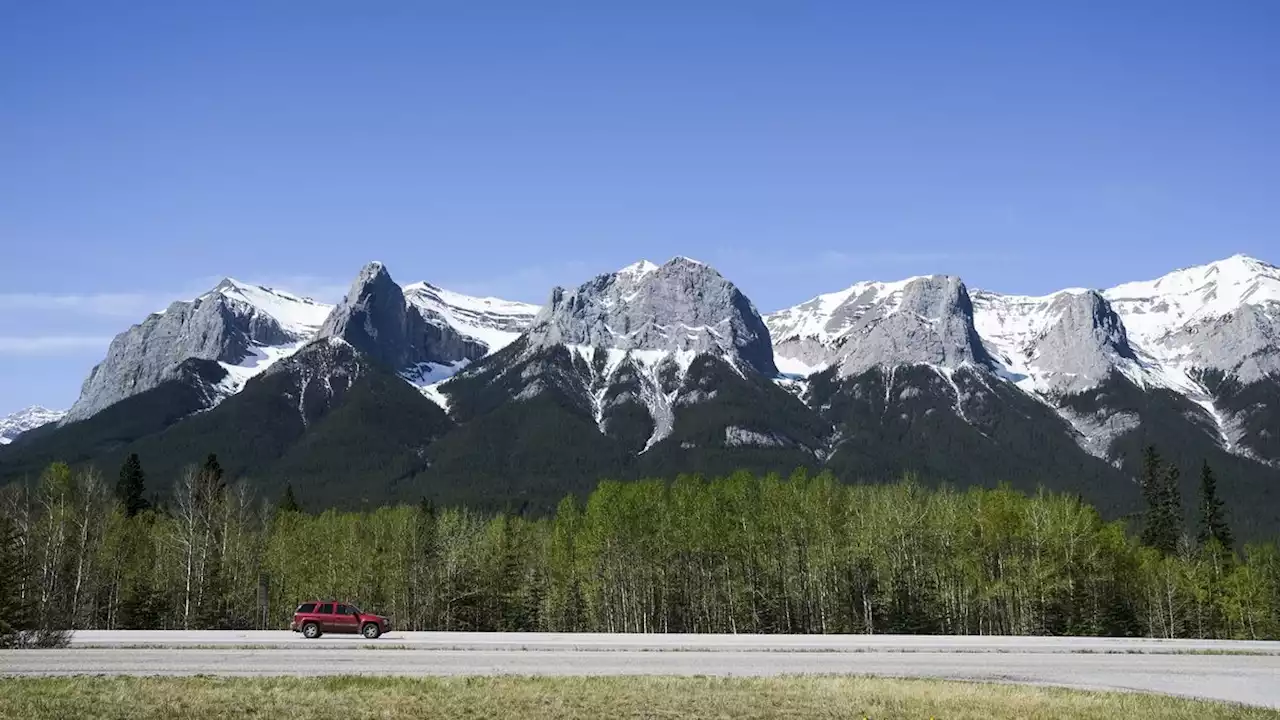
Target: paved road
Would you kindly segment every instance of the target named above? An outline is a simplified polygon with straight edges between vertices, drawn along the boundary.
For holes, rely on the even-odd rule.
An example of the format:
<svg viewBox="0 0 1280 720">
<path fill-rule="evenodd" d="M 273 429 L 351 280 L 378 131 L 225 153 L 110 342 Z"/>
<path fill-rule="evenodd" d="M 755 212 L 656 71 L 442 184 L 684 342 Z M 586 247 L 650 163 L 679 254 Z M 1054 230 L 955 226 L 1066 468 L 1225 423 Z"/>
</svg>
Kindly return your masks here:
<svg viewBox="0 0 1280 720">
<path fill-rule="evenodd" d="M 1100 639 L 820 636 L 693 636 L 394 633 L 377 642 L 328 636 L 319 642 L 302 645 L 289 634 L 233 633 L 188 633 L 156 635 L 80 633 L 72 650 L 0 651 L 0 675 L 95 674 L 158 675 L 311 675 L 334 674 L 407 675 L 607 675 L 640 674 L 754 676 L 803 673 L 849 674 L 1031 683 L 1095 689 L 1133 690 L 1218 699 L 1280 708 L 1280 643 L 1241 644 L 1160 642 Z M 1269 653 L 1261 655 L 1177 654 L 1205 649 Z"/>
<path fill-rule="evenodd" d="M 1270 641 L 1173 640 L 1114 638 L 999 636 L 874 635 L 624 634 L 586 633 L 526 633 L 392 632 L 374 642 L 355 635 L 326 635 L 318 640 L 309 640 L 289 631 L 148 631 L 76 631 L 71 644 L 78 647 L 186 647 L 241 646 L 291 648 L 345 648 L 388 645 L 416 649 L 501 650 L 584 650 L 716 651 L 905 652 L 924 651 L 953 652 L 1092 653 L 1133 653 L 1242 652 L 1280 655 L 1280 642 Z"/>
</svg>

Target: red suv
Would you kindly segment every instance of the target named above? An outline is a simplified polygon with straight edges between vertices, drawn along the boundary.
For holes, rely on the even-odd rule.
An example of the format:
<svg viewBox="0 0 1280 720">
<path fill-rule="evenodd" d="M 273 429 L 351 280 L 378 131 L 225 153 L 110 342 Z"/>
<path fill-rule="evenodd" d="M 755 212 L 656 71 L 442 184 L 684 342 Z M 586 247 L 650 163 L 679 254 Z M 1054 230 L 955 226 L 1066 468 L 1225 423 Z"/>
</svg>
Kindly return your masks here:
<svg viewBox="0 0 1280 720">
<path fill-rule="evenodd" d="M 354 605 L 326 601 L 305 602 L 296 609 L 290 628 L 293 632 L 301 632 L 305 638 L 319 638 L 324 632 L 343 633 L 358 633 L 369 639 L 375 639 L 390 629 L 391 625 L 389 618 L 383 616 L 365 613 Z"/>
</svg>

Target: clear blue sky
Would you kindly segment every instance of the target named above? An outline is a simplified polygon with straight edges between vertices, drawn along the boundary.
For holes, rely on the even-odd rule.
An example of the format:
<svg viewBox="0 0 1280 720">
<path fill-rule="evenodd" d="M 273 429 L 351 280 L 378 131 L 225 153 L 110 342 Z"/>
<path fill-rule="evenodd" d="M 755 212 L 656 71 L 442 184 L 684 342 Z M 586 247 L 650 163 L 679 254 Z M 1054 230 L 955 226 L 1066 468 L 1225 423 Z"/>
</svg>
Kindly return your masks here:
<svg viewBox="0 0 1280 720">
<path fill-rule="evenodd" d="M 335 298 L 365 260 L 382 259 L 401 282 L 424 279 L 457 289 L 541 302 L 553 284 L 572 284 L 643 257 L 659 262 L 679 253 L 713 263 L 767 311 L 860 281 L 939 272 L 959 274 L 973 287 L 1038 294 L 1066 286 L 1104 286 L 1242 252 L 1280 262 L 1280 2 L 1216 2 L 663 3 L 243 1 L 239 2 L 42 1 L 0 3 L 0 414 L 34 402 L 65 408 L 112 335 L 173 299 L 193 296 L 227 275 Z"/>
</svg>

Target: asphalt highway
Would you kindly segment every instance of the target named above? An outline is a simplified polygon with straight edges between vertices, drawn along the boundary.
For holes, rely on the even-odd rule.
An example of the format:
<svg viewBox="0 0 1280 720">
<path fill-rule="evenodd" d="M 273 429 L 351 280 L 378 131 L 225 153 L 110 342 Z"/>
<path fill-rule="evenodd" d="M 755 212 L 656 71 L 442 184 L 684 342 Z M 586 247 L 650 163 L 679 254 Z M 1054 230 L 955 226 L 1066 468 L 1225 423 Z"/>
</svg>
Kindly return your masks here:
<svg viewBox="0 0 1280 720">
<path fill-rule="evenodd" d="M 369 675 L 692 675 L 759 676 L 789 674 L 843 674 L 1043 684 L 1088 689 L 1152 692 L 1222 700 L 1280 708 L 1280 642 L 1173 641 L 1083 638 L 1031 638 L 910 636 L 581 635 L 472 633 L 391 633 L 378 640 L 329 635 L 312 642 L 286 632 L 232 632 L 94 631 L 76 633 L 71 649 L 0 651 L 0 675 L 185 675 L 208 674 L 243 676 L 357 674 Z"/>
</svg>

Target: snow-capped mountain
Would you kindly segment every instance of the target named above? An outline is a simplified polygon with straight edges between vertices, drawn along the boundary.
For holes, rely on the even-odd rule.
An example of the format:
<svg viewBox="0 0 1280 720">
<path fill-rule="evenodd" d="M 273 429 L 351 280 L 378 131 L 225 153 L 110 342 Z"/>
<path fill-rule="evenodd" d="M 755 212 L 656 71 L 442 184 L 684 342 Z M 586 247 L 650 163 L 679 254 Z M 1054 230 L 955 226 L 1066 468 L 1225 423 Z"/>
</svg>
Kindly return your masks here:
<svg viewBox="0 0 1280 720">
<path fill-rule="evenodd" d="M 1127 376 L 1151 381 L 1156 378 L 1136 356 L 1122 321 L 1102 295 L 1092 290 L 1069 289 L 1041 297 L 1014 296 L 982 291 L 974 293 L 975 328 L 999 370 L 1025 390 L 1046 396 L 1082 391 L 1096 386 L 1107 379 L 1115 369 Z"/>
<path fill-rule="evenodd" d="M 983 368 L 1057 409 L 1081 434 L 1082 446 L 1104 457 L 1113 439 L 1140 423 L 1137 414 L 1121 409 L 1082 416 L 1066 399 L 1100 387 L 1117 375 L 1141 388 L 1167 389 L 1199 407 L 1217 431 L 1223 445 L 1244 452 L 1236 443 L 1243 424 L 1222 406 L 1204 379 L 1212 371 L 1246 385 L 1280 374 L 1280 269 L 1251 258 L 1236 256 L 1207 265 L 1179 270 L 1155 280 L 1129 283 L 1107 290 L 1067 289 L 1036 298 L 975 290 L 971 304 L 961 282 L 947 277 L 912 278 L 896 282 L 862 282 L 767 316 L 779 367 L 808 374 L 832 366 L 845 378 L 873 368 L 927 365 L 952 371 L 966 365 Z"/>
<path fill-rule="evenodd" d="M 1221 261 L 1176 271 L 1151 281 L 1125 283 L 1103 292 L 1142 351 L 1172 376 L 1192 374 L 1196 369 L 1215 369 L 1230 373 L 1246 383 L 1280 373 L 1280 268 L 1245 256 L 1237 255 Z"/>
<path fill-rule="evenodd" d="M 1240 256 L 1108 290 L 1068 289 L 1035 298 L 968 289 L 959 277 L 939 275 L 854 285 L 764 317 L 733 283 L 708 265 L 679 256 L 661 265 L 642 261 L 552 293 L 546 306 L 462 295 L 422 281 L 400 287 L 381 263 L 365 265 L 341 302 L 334 306 L 230 280 L 189 302 L 176 303 L 117 336 L 65 422 L 0 449 L 0 482 L 35 476 L 52 460 L 71 456 L 110 469 L 129 451 L 143 455 L 150 477 L 172 479 L 214 451 L 231 477 L 254 479 L 270 497 L 290 482 L 322 503 L 366 503 L 384 497 L 413 501 L 423 497 L 509 506 L 553 503 L 604 478 L 666 477 L 681 473 L 829 471 L 846 480 L 898 478 L 905 472 L 962 485 L 1008 483 L 1030 492 L 1041 486 L 1081 494 L 1112 516 L 1130 512 L 1141 502 L 1134 480 L 1142 448 L 1153 443 L 1183 468 L 1184 496 L 1194 494 L 1194 470 L 1207 459 L 1231 486 L 1232 511 L 1261 533 L 1280 525 L 1272 494 L 1280 479 L 1280 269 Z"/>
<path fill-rule="evenodd" d="M 105 359 L 91 371 L 84 383 L 80 395 L 62 422 L 80 421 L 121 400 L 156 387 L 177 375 L 179 366 L 191 359 L 215 362 L 222 368 L 222 379 L 207 390 L 210 404 L 239 390 L 247 380 L 310 340 L 333 307 L 284 292 L 225 279 L 210 291 L 193 300 L 172 303 L 166 310 L 156 313 L 113 339 Z"/>
<path fill-rule="evenodd" d="M 58 421 L 65 415 L 65 411 L 50 410 L 37 405 L 22 409 L 0 419 L 0 445 L 9 444 L 20 434 L 39 427 Z"/>
<path fill-rule="evenodd" d="M 201 407 L 211 407 L 240 391 L 248 381 L 320 337 L 342 336 L 374 357 L 421 380 L 425 373 L 435 381 L 444 379 L 468 363 L 511 342 L 532 319 L 538 307 L 494 298 L 476 298 L 420 282 L 401 291 L 378 262 L 369 264 L 356 280 L 347 298 L 337 307 L 279 290 L 226 279 L 194 300 L 174 303 L 114 338 L 106 357 L 86 378 L 79 398 L 63 418 L 63 422 L 81 421 L 116 403 L 172 381 L 200 385 Z M 361 331 L 367 326 L 375 331 L 371 337 Z"/>
<path fill-rule="evenodd" d="M 601 434 L 612 435 L 624 424 L 643 435 L 628 436 L 626 446 L 643 453 L 672 434 L 681 407 L 715 400 L 723 388 L 709 387 L 704 381 L 709 373 L 725 370 L 741 378 L 770 378 L 777 374 L 768 331 L 753 304 L 730 282 L 707 264 L 679 256 L 660 266 L 643 260 L 611 273 L 602 274 L 572 290 L 556 288 L 523 336 L 503 352 L 439 389 L 450 398 L 477 384 L 506 387 L 505 396 L 516 402 L 551 393 L 564 398 L 594 421 Z M 787 442 L 743 425 L 720 429 L 720 443 Z"/>
<path fill-rule="evenodd" d="M 782 366 L 801 371 L 836 366 L 842 376 L 855 375 L 873 367 L 907 364 L 924 364 L 949 368 L 988 361 L 986 353 L 974 330 L 972 304 L 964 284 L 954 276 L 926 276 L 888 283 L 859 283 L 843 291 L 820 296 L 798 306 L 769 315 L 766 320 L 772 334 L 775 351 Z"/>
</svg>

